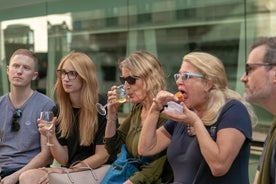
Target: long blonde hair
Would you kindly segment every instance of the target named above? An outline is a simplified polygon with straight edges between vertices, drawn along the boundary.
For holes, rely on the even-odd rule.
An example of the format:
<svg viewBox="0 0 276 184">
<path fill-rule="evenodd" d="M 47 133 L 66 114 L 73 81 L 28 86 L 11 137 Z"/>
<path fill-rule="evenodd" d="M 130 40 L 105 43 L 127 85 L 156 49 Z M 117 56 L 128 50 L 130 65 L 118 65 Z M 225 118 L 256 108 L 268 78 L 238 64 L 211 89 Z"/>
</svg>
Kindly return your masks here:
<svg viewBox="0 0 276 184">
<path fill-rule="evenodd" d="M 63 65 L 65 61 L 69 61 L 71 63 L 81 79 L 82 83 L 81 96 L 80 100 L 81 104 L 80 112 L 78 121 L 79 125 L 80 143 L 82 145 L 90 145 L 94 140 L 94 138 L 98 129 L 98 122 L 97 113 L 95 105 L 98 101 L 98 83 L 97 81 L 95 64 L 93 62 L 86 54 L 79 52 L 71 52 L 63 58 L 58 66 L 58 70 L 62 69 Z M 62 80 L 59 76 L 54 87 L 54 93 L 56 94 L 59 107 L 58 125 L 61 133 L 61 137 L 68 137 L 72 132 L 74 126 L 72 122 L 74 122 L 74 117 L 73 108 L 69 96 L 69 94 L 65 92 L 62 85 Z"/>
<path fill-rule="evenodd" d="M 251 105 L 237 92 L 228 88 L 228 83 L 226 74 L 225 69 L 221 61 L 216 57 L 210 54 L 202 52 L 191 52 L 183 57 L 183 62 L 187 62 L 194 66 L 202 74 L 203 74 L 205 79 L 212 81 L 213 87 L 210 89 L 208 98 L 209 98 L 205 112 L 203 113 L 202 120 L 205 125 L 211 125 L 215 123 L 220 113 L 219 113 L 222 109 L 226 102 L 232 99 L 237 100 L 244 104 L 247 109 L 251 119 L 252 125 L 255 125 L 257 121 L 257 118 L 255 114 Z"/>
<path fill-rule="evenodd" d="M 143 80 L 145 85 L 143 86 L 148 95 L 151 99 L 155 97 L 160 90 L 166 90 L 167 88 L 165 75 L 161 65 L 159 61 L 154 55 L 147 51 L 143 50 L 139 50 L 134 52 L 128 56 L 118 65 L 121 70 L 123 66 L 125 68 L 132 72 L 133 75 L 138 76 Z"/>
</svg>

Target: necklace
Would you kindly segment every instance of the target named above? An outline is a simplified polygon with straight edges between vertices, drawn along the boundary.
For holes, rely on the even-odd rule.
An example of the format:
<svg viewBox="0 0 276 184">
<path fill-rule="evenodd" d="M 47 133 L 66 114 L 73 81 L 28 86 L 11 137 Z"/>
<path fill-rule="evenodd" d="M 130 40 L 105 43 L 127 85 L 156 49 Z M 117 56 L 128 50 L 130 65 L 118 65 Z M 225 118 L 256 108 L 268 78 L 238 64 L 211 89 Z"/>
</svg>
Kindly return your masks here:
<svg viewBox="0 0 276 184">
<path fill-rule="evenodd" d="M 189 125 L 191 124 L 187 124 L 187 135 L 192 136 L 190 137 L 195 136 L 195 134 L 192 127 Z"/>
<path fill-rule="evenodd" d="M 20 101 L 18 101 L 16 97 L 15 99 L 11 93 L 10 91 L 9 97 L 11 102 L 16 109 L 17 109 L 23 106 L 26 102 L 33 94 L 33 90 L 31 90 L 29 94 L 25 97 L 23 98 L 25 99 L 20 99 Z"/>
</svg>

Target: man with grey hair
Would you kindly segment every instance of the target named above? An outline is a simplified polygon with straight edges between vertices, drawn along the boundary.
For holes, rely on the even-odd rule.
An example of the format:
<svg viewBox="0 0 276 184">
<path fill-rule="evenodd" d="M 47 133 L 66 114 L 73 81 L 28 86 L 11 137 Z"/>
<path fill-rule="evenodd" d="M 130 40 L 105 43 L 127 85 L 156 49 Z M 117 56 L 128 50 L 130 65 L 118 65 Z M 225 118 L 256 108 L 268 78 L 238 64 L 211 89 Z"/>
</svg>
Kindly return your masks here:
<svg viewBox="0 0 276 184">
<path fill-rule="evenodd" d="M 250 102 L 259 106 L 265 109 L 275 116 L 276 114 L 276 48 L 276 37 L 263 37 L 256 40 L 251 47 L 250 51 L 246 65 L 246 72 L 242 76 L 240 80 L 245 84 L 245 90 L 244 95 L 246 99 Z M 266 139 L 265 144 L 261 158 L 259 163 L 254 181 L 254 184 L 274 184 L 276 180 L 276 144 L 275 140 L 276 136 L 276 119 L 274 119 L 269 132 Z"/>
</svg>

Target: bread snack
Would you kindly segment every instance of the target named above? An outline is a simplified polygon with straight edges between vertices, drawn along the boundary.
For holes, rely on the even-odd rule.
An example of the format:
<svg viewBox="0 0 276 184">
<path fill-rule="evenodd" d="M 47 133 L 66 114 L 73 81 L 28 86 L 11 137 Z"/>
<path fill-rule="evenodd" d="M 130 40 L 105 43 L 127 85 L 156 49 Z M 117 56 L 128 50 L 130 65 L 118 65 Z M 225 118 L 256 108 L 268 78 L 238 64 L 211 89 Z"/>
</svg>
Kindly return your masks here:
<svg viewBox="0 0 276 184">
<path fill-rule="evenodd" d="M 184 97 L 182 93 L 179 91 L 176 93 L 175 94 L 175 95 L 178 99 L 179 102 L 183 102 L 184 101 Z"/>
</svg>

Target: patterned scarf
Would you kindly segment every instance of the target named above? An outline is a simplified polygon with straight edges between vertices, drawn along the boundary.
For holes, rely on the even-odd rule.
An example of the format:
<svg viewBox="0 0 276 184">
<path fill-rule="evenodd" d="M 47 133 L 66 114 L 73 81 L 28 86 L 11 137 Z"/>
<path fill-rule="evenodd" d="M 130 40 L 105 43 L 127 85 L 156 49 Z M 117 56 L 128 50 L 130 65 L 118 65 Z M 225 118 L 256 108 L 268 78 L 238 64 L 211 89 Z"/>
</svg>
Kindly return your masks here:
<svg viewBox="0 0 276 184">
<path fill-rule="evenodd" d="M 269 184 L 270 182 L 270 168 L 271 160 L 273 149 L 275 143 L 276 133 L 276 118 L 274 118 L 274 120 L 270 129 L 267 140 L 264 152 L 262 164 L 260 170 L 258 181 L 258 184 Z"/>
</svg>

